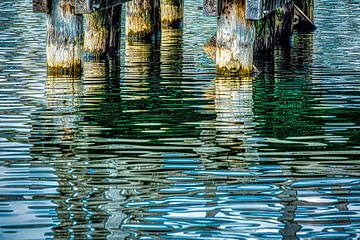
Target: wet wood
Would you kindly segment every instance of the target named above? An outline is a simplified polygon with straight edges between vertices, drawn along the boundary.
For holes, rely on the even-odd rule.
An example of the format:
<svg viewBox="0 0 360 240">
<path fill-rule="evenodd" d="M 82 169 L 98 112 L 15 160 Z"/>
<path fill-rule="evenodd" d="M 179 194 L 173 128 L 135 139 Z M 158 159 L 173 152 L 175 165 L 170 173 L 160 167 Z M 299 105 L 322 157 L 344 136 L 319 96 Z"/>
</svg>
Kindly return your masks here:
<svg viewBox="0 0 360 240">
<path fill-rule="evenodd" d="M 293 21 L 294 29 L 302 31 L 312 31 L 316 29 L 316 28 L 315 24 L 311 21 L 311 19 L 307 17 L 305 13 L 297 6 L 295 4 L 294 11 L 294 19 Z"/>
<path fill-rule="evenodd" d="M 257 21 L 255 21 L 256 36 L 254 46 L 254 52 L 257 54 L 270 54 L 273 52 L 275 45 L 275 14 L 273 11 L 272 13 Z"/>
<path fill-rule="evenodd" d="M 183 22 L 184 12 L 184 0 L 160 0 L 161 12 L 161 24 L 164 26 L 175 26 L 173 27 L 181 26 Z"/>
<path fill-rule="evenodd" d="M 252 73 L 254 44 L 256 35 L 255 27 L 254 23 L 246 20 L 245 17 L 245 0 L 223 0 L 220 7 L 221 9 L 221 15 L 218 21 L 217 44 L 216 62 L 217 68 L 217 73 L 225 75 L 241 75 Z"/>
<path fill-rule="evenodd" d="M 277 9 L 275 13 L 275 41 L 276 43 L 285 44 L 289 44 L 291 35 L 292 35 L 293 29 L 294 9 L 294 2 L 292 1 L 283 6 L 283 7 Z"/>
<path fill-rule="evenodd" d="M 47 17 L 47 63 L 49 72 L 53 75 L 78 75 L 81 71 L 81 58 L 83 42 L 83 17 L 75 14 L 75 4 L 73 0 L 53 0 L 50 14 Z"/>
<path fill-rule="evenodd" d="M 214 59 L 214 43 L 216 43 L 216 56 L 217 72 L 221 74 L 231 74 L 245 75 L 251 73 L 256 70 L 253 63 L 254 55 L 272 55 L 275 46 L 280 43 L 289 43 L 292 32 L 293 8 L 293 2 L 289 2 L 280 7 L 258 20 L 247 20 L 246 15 L 248 10 L 246 4 L 250 1 L 244 0 L 222 0 L 221 11 L 221 15 L 218 21 L 218 32 L 216 38 L 212 37 L 204 46 L 204 50 Z M 274 6 L 267 6 L 266 8 L 272 9 Z M 273 1 L 274 5 L 277 2 Z"/>
<path fill-rule="evenodd" d="M 105 8 L 101 10 L 96 11 L 86 16 L 86 28 L 84 42 L 84 49 L 88 55 L 97 58 L 102 58 L 108 56 L 115 56 L 118 54 L 120 43 L 121 21 L 121 15 L 122 5 L 116 5 L 116 6 Z"/>
<path fill-rule="evenodd" d="M 308 19 L 312 22 L 314 21 L 314 0 L 295 0 L 295 5 L 306 15 Z"/>
<path fill-rule="evenodd" d="M 75 13 L 78 14 L 82 14 L 91 13 L 92 9 L 93 0 L 76 0 L 75 3 Z"/>
<path fill-rule="evenodd" d="M 50 13 L 51 5 L 51 0 L 33 0 L 33 12 L 36 13 Z"/>
<path fill-rule="evenodd" d="M 160 23 L 160 0 L 133 0 L 126 3 L 126 35 L 128 40 L 148 40 L 155 36 L 159 33 L 161 24 Z"/>
</svg>

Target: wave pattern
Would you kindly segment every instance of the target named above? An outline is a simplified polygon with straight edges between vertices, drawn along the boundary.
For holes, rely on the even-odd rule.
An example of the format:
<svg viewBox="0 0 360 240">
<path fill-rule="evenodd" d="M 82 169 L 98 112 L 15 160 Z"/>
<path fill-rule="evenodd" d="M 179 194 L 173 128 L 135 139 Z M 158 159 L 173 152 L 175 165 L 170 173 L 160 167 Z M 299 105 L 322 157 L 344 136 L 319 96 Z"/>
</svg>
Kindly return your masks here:
<svg viewBox="0 0 360 240">
<path fill-rule="evenodd" d="M 294 33 L 291 47 L 277 47 L 273 60 L 258 58 L 259 68 L 265 69 L 261 75 L 242 79 L 216 77 L 214 62 L 202 51 L 202 45 L 216 32 L 216 19 L 204 17 L 198 8 L 203 0 L 187 1 L 184 29 L 164 29 L 158 43 L 133 43 L 123 41 L 120 59 L 104 61 L 85 60 L 83 75 L 79 78 L 48 76 L 46 72 L 45 45 L 45 17 L 31 12 L 31 0 L 2 0 L 0 6 L 0 239 L 7 239 L 297 239 L 358 239 L 360 235 L 360 138 L 360 4 L 356 1 L 316 1 L 316 22 L 318 29 L 314 34 Z"/>
</svg>

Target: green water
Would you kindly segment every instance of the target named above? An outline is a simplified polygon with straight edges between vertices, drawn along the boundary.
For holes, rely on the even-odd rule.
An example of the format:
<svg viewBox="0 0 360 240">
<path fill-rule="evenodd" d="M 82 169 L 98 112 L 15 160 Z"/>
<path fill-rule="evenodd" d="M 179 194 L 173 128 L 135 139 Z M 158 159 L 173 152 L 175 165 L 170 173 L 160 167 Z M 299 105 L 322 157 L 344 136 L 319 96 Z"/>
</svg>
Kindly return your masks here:
<svg viewBox="0 0 360 240">
<path fill-rule="evenodd" d="M 216 19 L 204 17 L 198 8 L 203 0 L 185 1 L 185 22 L 183 30 L 163 29 L 161 41 L 152 44 L 123 42 L 119 59 L 106 61 L 85 60 L 83 76 L 77 78 L 53 77 L 46 74 L 45 16 L 31 13 L 31 0 L 1 0 L 0 5 L 0 239 L 280 239 L 358 239 L 360 235 L 360 139 L 360 1 L 316 0 L 315 18 L 318 29 L 312 34 L 294 33 L 290 47 L 277 47 L 272 61 L 260 56 L 256 63 L 263 72 L 257 76 L 240 79 L 216 77 L 214 64 L 201 47 L 216 32 Z"/>
</svg>

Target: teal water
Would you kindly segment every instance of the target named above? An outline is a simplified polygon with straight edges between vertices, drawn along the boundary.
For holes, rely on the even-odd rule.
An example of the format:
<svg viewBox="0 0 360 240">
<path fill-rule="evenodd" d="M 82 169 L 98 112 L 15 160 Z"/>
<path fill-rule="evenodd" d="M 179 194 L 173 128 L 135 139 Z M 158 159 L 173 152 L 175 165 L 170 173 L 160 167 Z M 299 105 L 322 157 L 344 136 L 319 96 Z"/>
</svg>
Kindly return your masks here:
<svg viewBox="0 0 360 240">
<path fill-rule="evenodd" d="M 242 79 L 216 78 L 214 62 L 203 52 L 202 45 L 216 32 L 216 19 L 204 17 L 198 8 L 203 0 L 186 1 L 185 25 L 182 30 L 164 29 L 159 43 L 151 44 L 122 42 L 121 56 L 118 61 L 84 61 L 84 74 L 79 78 L 64 78 L 46 76 L 45 17 L 31 12 L 31 0 L 1 0 L 0 5 L 0 239 L 288 239 L 360 239 L 360 1 L 315 0 L 317 29 L 313 34 L 294 33 L 290 47 L 278 47 L 273 61 L 260 57 L 257 64 L 264 72 L 256 76 Z"/>
</svg>

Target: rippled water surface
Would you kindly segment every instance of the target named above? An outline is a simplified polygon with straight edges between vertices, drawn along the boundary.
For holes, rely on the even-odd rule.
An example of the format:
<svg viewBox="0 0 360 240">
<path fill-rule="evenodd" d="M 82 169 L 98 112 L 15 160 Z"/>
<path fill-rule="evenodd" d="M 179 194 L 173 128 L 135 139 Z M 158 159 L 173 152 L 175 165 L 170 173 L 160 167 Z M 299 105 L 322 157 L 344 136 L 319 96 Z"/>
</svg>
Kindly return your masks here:
<svg viewBox="0 0 360 240">
<path fill-rule="evenodd" d="M 317 0 L 315 13 L 318 30 L 312 34 L 294 33 L 291 48 L 277 47 L 273 61 L 259 59 L 258 63 L 263 73 L 251 78 L 235 79 L 216 77 L 214 64 L 201 47 L 216 32 L 216 19 L 204 17 L 198 8 L 203 0 L 186 1 L 186 18 L 183 30 L 163 29 L 160 43 L 152 44 L 123 42 L 119 61 L 85 61 L 83 77 L 77 78 L 47 76 L 45 53 L 45 16 L 31 13 L 31 0 L 0 0 L 0 239 L 277 239 L 360 239 L 360 1 Z"/>
</svg>

